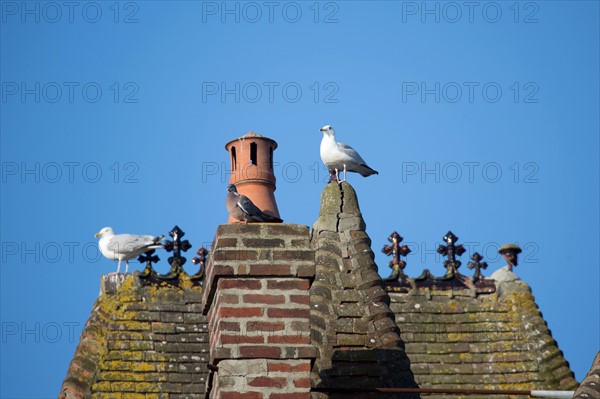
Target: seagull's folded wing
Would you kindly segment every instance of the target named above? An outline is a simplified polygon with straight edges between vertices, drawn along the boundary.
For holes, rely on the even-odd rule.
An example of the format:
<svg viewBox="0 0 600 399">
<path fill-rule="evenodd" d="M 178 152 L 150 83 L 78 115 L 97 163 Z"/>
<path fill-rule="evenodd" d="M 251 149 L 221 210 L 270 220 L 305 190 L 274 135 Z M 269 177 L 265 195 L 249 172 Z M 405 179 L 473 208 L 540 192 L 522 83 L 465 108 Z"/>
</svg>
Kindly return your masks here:
<svg viewBox="0 0 600 399">
<path fill-rule="evenodd" d="M 111 250 L 118 254 L 122 254 L 126 255 L 136 253 L 143 249 L 156 244 L 160 237 L 153 237 L 155 236 L 144 235 L 120 234 L 112 237 L 107 246 Z"/>
<path fill-rule="evenodd" d="M 346 144 L 341 142 L 337 142 L 338 146 L 338 149 L 347 156 L 351 158 L 353 162 L 355 162 L 357 165 L 366 164 L 366 163 L 363 159 L 358 153 L 357 151 L 350 146 Z"/>
</svg>

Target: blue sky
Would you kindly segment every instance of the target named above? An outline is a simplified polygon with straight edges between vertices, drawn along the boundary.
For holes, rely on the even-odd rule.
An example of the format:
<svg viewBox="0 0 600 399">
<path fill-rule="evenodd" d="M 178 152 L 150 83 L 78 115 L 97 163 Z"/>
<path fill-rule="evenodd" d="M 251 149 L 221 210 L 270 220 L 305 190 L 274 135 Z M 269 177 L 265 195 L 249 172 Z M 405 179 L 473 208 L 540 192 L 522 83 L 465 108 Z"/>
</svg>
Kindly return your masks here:
<svg viewBox="0 0 600 399">
<path fill-rule="evenodd" d="M 483 254 L 490 265 L 485 275 L 505 265 L 495 251 L 504 242 L 517 242 L 524 248 L 517 274 L 530 285 L 547 322 L 578 379 L 583 378 L 600 346 L 599 201 L 599 4 L 595 1 L 472 2 L 394 2 L 390 1 L 292 2 L 70 2 L 2 2 L 0 30 L 1 132 L 1 303 L 0 398 L 56 398 L 84 324 L 98 295 L 100 275 L 116 270 L 116 264 L 98 255 L 94 233 L 109 225 L 117 232 L 165 234 L 177 223 L 196 248 L 210 245 L 217 226 L 227 220 L 224 202 L 228 168 L 224 143 L 253 130 L 280 143 L 275 153 L 278 207 L 285 222 L 310 225 L 316 220 L 325 173 L 319 158 L 320 126 L 332 123 L 340 140 L 352 144 L 380 175 L 371 177 L 348 176 L 357 192 L 382 277 L 389 275 L 388 260 L 380 251 L 391 231 L 397 230 L 413 248 L 405 272 L 416 277 L 425 267 L 442 276 L 442 259 L 432 253 L 450 228 L 467 248 L 462 265 L 475 250 Z M 157 269 L 168 270 L 165 260 Z"/>
</svg>

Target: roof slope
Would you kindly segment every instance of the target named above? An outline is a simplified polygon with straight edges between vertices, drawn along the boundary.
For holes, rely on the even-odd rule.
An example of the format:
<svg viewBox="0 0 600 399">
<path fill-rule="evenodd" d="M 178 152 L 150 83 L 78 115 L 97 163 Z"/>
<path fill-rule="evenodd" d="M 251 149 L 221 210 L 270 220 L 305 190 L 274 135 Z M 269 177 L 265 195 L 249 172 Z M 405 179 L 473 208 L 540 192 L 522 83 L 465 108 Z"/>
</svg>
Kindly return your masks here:
<svg viewBox="0 0 600 399">
<path fill-rule="evenodd" d="M 383 282 L 377 271 L 373 253 L 370 247 L 371 241 L 367 234 L 354 189 L 346 182 L 339 184 L 328 184 L 322 192 L 319 217 L 313 226 L 311 244 L 316 252 L 316 276 L 310 290 L 311 318 L 311 338 L 319 353 L 312 372 L 313 387 L 330 393 L 330 397 L 336 397 L 335 392 L 339 390 L 353 390 L 379 387 L 416 387 L 404 349 L 399 329 L 394 320 L 394 316 L 389 307 L 390 299 L 383 287 Z M 338 396 L 344 398 L 358 397 L 365 398 L 370 396 L 363 392 L 356 393 L 345 391 Z"/>
<path fill-rule="evenodd" d="M 528 285 L 511 273 L 517 279 L 502 282 L 486 279 L 477 284 L 496 285 L 493 293 L 483 292 L 472 284 L 458 284 L 455 288 L 441 287 L 434 283 L 427 287 L 419 286 L 418 279 L 405 278 L 413 288 L 393 293 L 394 287 L 390 286 L 391 308 L 395 313 L 417 383 L 423 388 L 496 389 L 525 389 L 574 390 L 578 385 L 573 374 L 541 314 Z M 470 278 L 458 274 L 455 279 L 470 283 Z M 432 281 L 448 285 L 447 280 L 431 278 Z"/>
<path fill-rule="evenodd" d="M 574 399 L 600 399 L 600 352 L 598 352 L 594 360 L 591 368 L 587 375 L 584 379 L 574 395 Z"/>
<path fill-rule="evenodd" d="M 157 286 L 140 284 L 139 272 L 132 275 L 111 275 L 102 277 L 102 291 L 94 306 L 90 317 L 87 322 L 64 381 L 59 398 L 96 398 L 135 399 L 182 398 L 195 399 L 204 397 L 208 358 L 208 337 L 206 319 L 200 311 L 201 287 L 189 285 L 184 289 L 169 285 Z"/>
</svg>

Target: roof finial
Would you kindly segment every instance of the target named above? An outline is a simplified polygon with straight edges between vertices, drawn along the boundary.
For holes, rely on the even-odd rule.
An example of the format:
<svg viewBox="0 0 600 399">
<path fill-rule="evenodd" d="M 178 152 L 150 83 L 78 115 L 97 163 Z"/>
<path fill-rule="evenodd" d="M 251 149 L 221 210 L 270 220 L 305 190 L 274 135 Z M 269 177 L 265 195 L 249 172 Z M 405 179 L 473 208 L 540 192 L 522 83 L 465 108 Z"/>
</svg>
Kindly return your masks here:
<svg viewBox="0 0 600 399">
<path fill-rule="evenodd" d="M 168 234 L 173 238 L 173 241 L 166 240 L 165 247 L 166 252 L 173 252 L 173 257 L 168 257 L 168 262 L 171 266 L 171 269 L 168 274 L 171 275 L 179 275 L 183 270 L 182 266 L 187 262 L 185 257 L 181 256 L 181 251 L 185 252 L 192 247 L 188 240 L 181 241 L 181 238 L 186 234 L 176 225 Z"/>
<path fill-rule="evenodd" d="M 205 247 L 201 247 L 201 248 L 197 250 L 196 254 L 199 256 L 192 259 L 192 263 L 199 266 L 198 272 L 192 276 L 190 277 L 193 279 L 200 280 L 204 278 L 205 272 L 205 268 L 206 260 L 208 252 Z"/>
<path fill-rule="evenodd" d="M 153 263 L 157 263 L 160 259 L 157 255 L 153 255 L 155 251 L 155 249 L 151 249 L 138 257 L 138 261 L 141 263 L 146 263 L 146 267 L 144 271 L 143 270 L 143 274 L 154 272 L 154 270 L 152 266 Z"/>
<path fill-rule="evenodd" d="M 522 252 L 521 248 L 516 244 L 504 244 L 499 248 L 499 252 L 507 262 L 508 269 L 512 272 L 513 268 L 518 265 L 518 254 Z"/>
<path fill-rule="evenodd" d="M 202 247 L 197 253 L 202 256 L 200 268 L 196 274 L 189 276 L 182 267 L 186 263 L 186 258 L 182 256 L 182 252 L 185 252 L 192 247 L 188 240 L 181 239 L 185 234 L 177 225 L 168 233 L 173 239 L 173 241 L 165 240 L 164 249 L 168 252 L 173 252 L 173 256 L 168 258 L 168 263 L 172 266 L 167 274 L 159 274 L 152 266 L 160 260 L 158 256 L 154 255 L 154 250 L 147 251 L 142 255 L 137 258 L 140 263 L 146 263 L 146 268 L 138 275 L 143 285 L 155 285 L 162 286 L 166 284 L 172 286 L 181 286 L 182 282 L 189 280 L 196 286 L 202 285 L 202 281 L 204 277 L 204 264 L 206 260 L 206 250 Z M 200 252 L 204 250 L 204 257 Z M 196 263 L 196 258 L 192 261 Z"/>
<path fill-rule="evenodd" d="M 406 256 L 412 251 L 405 245 L 400 246 L 400 243 L 405 239 L 395 231 L 388 237 L 388 241 L 393 245 L 386 245 L 382 248 L 382 252 L 387 255 L 392 256 L 392 260 L 388 264 L 389 267 L 392 268 L 392 273 L 386 280 L 396 279 L 406 277 L 403 270 L 406 266 L 406 262 L 400 259 L 401 256 Z"/>
<path fill-rule="evenodd" d="M 460 261 L 456 259 L 456 255 L 460 256 L 466 251 L 462 244 L 456 245 L 455 244 L 458 239 L 451 231 L 447 231 L 449 232 L 442 238 L 448 245 L 440 245 L 437 250 L 438 253 L 443 256 L 447 256 L 449 258 L 444 262 L 444 266 L 447 270 L 444 278 L 452 278 L 458 273 L 457 270 L 460 267 L 461 263 Z"/>
<path fill-rule="evenodd" d="M 470 269 L 475 269 L 475 272 L 473 278 L 473 282 L 475 283 L 481 279 L 482 278 L 480 269 L 486 269 L 488 265 L 487 262 L 482 262 L 480 261 L 484 258 L 477 252 L 476 252 L 471 256 L 472 262 L 467 263 L 467 267 Z"/>
</svg>

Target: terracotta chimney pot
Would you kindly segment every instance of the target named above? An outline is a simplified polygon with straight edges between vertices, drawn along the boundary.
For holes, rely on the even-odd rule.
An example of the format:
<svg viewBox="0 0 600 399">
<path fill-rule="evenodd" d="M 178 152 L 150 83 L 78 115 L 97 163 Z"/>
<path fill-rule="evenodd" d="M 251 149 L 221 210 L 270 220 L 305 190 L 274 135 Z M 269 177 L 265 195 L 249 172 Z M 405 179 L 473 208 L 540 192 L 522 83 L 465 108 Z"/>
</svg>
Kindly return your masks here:
<svg viewBox="0 0 600 399">
<path fill-rule="evenodd" d="M 277 144 L 274 140 L 252 132 L 248 133 L 241 137 L 230 141 L 224 146 L 230 155 L 231 168 L 230 183 L 235 184 L 239 193 L 247 196 L 259 209 L 268 214 L 280 218 L 280 216 L 274 195 L 276 187 L 276 180 L 273 168 L 273 152 L 277 148 Z M 237 223 L 235 219 L 229 216 L 228 224 Z"/>
</svg>

